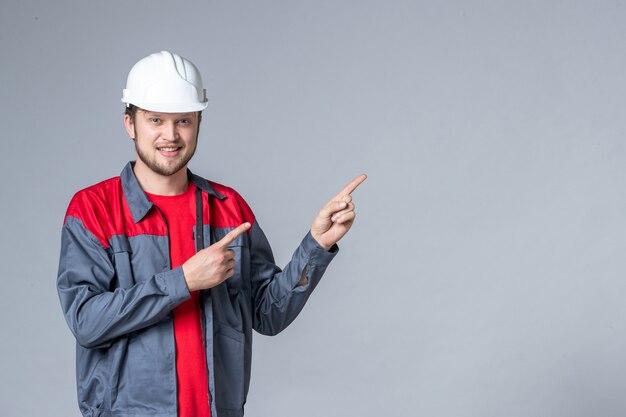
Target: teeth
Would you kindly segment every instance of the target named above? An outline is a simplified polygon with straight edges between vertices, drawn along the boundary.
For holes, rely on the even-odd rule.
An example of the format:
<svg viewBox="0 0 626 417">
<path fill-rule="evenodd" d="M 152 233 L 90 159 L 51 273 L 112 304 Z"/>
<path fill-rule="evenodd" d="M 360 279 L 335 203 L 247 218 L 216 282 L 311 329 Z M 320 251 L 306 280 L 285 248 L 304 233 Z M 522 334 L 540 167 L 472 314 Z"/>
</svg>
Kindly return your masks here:
<svg viewBox="0 0 626 417">
<path fill-rule="evenodd" d="M 176 151 L 179 148 L 174 147 L 172 148 L 160 148 L 161 151 L 170 152 Z"/>
</svg>

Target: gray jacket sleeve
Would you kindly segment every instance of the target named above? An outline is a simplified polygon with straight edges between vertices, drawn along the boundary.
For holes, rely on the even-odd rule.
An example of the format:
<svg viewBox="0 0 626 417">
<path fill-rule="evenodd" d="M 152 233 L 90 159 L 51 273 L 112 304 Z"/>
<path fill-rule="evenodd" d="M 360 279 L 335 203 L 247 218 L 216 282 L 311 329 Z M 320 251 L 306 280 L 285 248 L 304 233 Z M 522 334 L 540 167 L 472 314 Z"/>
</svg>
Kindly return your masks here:
<svg viewBox="0 0 626 417">
<path fill-rule="evenodd" d="M 185 283 L 181 267 L 158 273 L 127 288 L 123 288 L 118 285 L 118 277 L 109 253 L 93 235 L 85 228 L 80 220 L 73 217 L 68 217 L 62 231 L 61 253 L 57 281 L 57 288 L 64 316 L 78 343 L 85 348 L 98 348 L 107 347 L 116 338 L 151 325 L 165 317 L 173 308 L 189 298 L 189 292 Z"/>
<path fill-rule="evenodd" d="M 261 228 L 255 222 L 249 232 L 250 244 L 251 275 L 254 309 L 253 328 L 258 332 L 265 335 L 275 335 L 287 327 L 296 317 L 302 309 L 330 262 L 339 251 L 336 245 L 328 252 L 319 246 L 309 232 L 294 253 L 291 260 L 282 271 L 275 264 L 270 246 Z M 298 283 L 305 276 L 307 280 L 306 284 L 298 286 Z"/>
</svg>

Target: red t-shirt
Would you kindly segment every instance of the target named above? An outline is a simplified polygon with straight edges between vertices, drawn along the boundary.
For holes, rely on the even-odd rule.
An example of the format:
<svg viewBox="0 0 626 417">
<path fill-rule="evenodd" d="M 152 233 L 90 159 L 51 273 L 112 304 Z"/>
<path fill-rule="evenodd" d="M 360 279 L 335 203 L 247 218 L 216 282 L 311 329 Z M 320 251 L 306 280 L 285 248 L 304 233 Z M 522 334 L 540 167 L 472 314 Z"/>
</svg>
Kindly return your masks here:
<svg viewBox="0 0 626 417">
<path fill-rule="evenodd" d="M 178 386 L 178 417 L 210 417 L 210 412 L 208 388 L 207 366 L 201 324 L 201 311 L 198 301 L 198 292 L 191 292 L 191 298 L 174 309 L 174 329 L 176 348 L 176 363 Z M 162 196 L 147 193 L 149 199 L 161 210 L 167 221 L 169 232 L 171 265 L 172 269 L 181 265 L 196 253 L 193 229 L 196 223 L 195 191 L 196 187 L 190 182 L 187 191 L 183 194 L 172 196 Z"/>
</svg>

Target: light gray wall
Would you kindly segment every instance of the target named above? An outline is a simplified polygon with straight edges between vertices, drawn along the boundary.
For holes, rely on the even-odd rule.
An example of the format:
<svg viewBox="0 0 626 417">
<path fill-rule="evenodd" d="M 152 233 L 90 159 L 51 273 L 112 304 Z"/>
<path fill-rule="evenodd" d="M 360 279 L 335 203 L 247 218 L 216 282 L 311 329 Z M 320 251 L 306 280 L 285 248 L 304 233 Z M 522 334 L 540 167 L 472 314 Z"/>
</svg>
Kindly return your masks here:
<svg viewBox="0 0 626 417">
<path fill-rule="evenodd" d="M 255 338 L 253 377 L 247 416 L 285 416 L 622 416 L 626 414 L 625 316 L 626 230 L 626 3 L 619 1 L 222 1 L 218 2 L 1 0 L 0 5 L 0 116 L 3 140 L 0 219 L 2 264 L 0 416 L 77 416 L 74 382 L 74 342 L 61 314 L 55 288 L 61 224 L 68 201 L 76 190 L 117 174 L 134 151 L 122 128 L 120 96 L 128 70 L 139 58 L 162 49 L 173 50 L 195 62 L 202 71 L 211 101 L 203 122 L 200 148 L 191 166 L 198 173 L 237 188 L 248 200 L 273 244 L 277 260 L 284 265 L 320 206 L 354 176 L 365 171 L 371 178 L 356 191 L 358 222 L 341 245 L 341 252 L 298 320 L 280 336 Z"/>
</svg>

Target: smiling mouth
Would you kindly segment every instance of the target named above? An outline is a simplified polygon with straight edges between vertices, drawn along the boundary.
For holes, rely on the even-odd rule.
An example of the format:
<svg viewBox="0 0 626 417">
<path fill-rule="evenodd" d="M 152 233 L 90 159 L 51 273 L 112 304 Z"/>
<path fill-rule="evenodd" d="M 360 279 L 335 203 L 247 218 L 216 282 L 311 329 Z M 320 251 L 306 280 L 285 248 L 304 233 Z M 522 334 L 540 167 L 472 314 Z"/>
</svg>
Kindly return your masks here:
<svg viewBox="0 0 626 417">
<path fill-rule="evenodd" d="M 157 147 L 157 149 L 160 155 L 166 158 L 174 158 L 178 157 L 179 153 L 179 152 L 182 148 L 182 146 L 163 146 L 161 147 Z"/>
</svg>

